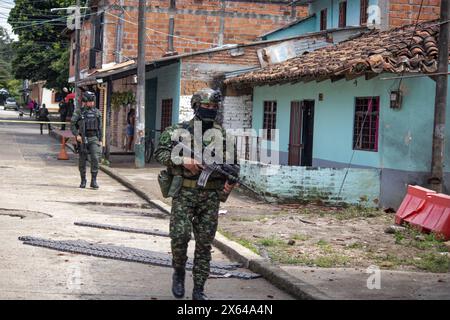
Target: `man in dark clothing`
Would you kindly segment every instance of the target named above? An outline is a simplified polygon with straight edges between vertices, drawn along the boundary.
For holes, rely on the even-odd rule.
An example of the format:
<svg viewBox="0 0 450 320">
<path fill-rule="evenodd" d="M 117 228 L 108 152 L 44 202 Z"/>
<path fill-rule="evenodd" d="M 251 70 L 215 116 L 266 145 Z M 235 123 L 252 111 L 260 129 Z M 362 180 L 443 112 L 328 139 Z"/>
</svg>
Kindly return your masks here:
<svg viewBox="0 0 450 320">
<path fill-rule="evenodd" d="M 42 104 L 42 108 L 39 110 L 38 115 L 38 120 L 41 121 L 50 122 L 49 118 L 48 119 L 49 112 L 45 104 Z M 41 123 L 40 126 L 40 130 L 41 136 L 43 133 L 43 123 Z M 52 129 L 51 125 L 49 122 L 48 127 L 48 132 L 50 135 L 50 132 Z"/>
<path fill-rule="evenodd" d="M 66 119 L 68 115 L 68 107 L 66 102 L 62 101 L 59 104 L 60 122 L 66 122 Z M 61 130 L 65 130 L 65 124 L 62 124 L 61 126 Z"/>
</svg>

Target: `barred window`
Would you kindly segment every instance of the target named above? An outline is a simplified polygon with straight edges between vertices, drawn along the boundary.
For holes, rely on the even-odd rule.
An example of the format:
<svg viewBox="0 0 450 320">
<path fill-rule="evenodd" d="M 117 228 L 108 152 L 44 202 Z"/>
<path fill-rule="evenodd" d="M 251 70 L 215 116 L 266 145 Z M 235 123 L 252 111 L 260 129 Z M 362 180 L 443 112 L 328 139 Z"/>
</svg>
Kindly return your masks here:
<svg viewBox="0 0 450 320">
<path fill-rule="evenodd" d="M 346 23 L 347 7 L 347 2 L 345 1 L 343 1 L 339 3 L 339 28 L 342 28 L 346 27 Z"/>
<path fill-rule="evenodd" d="M 164 130 L 172 124 L 172 109 L 173 99 L 163 99 L 162 102 L 161 124 L 161 130 Z"/>
<path fill-rule="evenodd" d="M 360 25 L 365 25 L 367 24 L 368 16 L 367 9 L 368 11 L 368 0 L 360 0 Z"/>
<path fill-rule="evenodd" d="M 355 116 L 354 121 L 353 144 L 354 150 L 378 151 L 378 138 L 379 116 L 379 97 L 359 97 L 355 99 Z"/>
<path fill-rule="evenodd" d="M 266 129 L 266 134 L 265 138 L 268 140 L 272 140 L 274 137 L 274 135 L 271 131 L 276 129 L 276 120 L 277 102 L 275 101 L 264 101 L 264 110 L 263 125 L 263 129 Z"/>
</svg>

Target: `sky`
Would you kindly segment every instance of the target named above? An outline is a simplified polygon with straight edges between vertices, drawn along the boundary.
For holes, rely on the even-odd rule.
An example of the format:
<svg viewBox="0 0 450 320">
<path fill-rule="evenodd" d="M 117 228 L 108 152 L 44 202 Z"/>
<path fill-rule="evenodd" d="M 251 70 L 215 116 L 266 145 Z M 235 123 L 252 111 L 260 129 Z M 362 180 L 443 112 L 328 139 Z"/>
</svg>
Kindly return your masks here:
<svg viewBox="0 0 450 320">
<path fill-rule="evenodd" d="M 17 36 L 12 33 L 11 27 L 7 22 L 7 17 L 11 8 L 14 7 L 14 0 L 0 0 L 0 26 L 5 27 L 7 30 L 9 34 L 12 39 L 17 40 Z"/>
</svg>

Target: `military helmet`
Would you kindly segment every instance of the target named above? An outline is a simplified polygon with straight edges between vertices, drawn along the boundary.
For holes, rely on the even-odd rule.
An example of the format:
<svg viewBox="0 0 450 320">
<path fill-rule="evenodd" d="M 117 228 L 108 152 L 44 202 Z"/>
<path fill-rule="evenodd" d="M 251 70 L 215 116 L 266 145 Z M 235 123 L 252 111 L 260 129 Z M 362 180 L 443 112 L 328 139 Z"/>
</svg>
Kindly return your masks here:
<svg viewBox="0 0 450 320">
<path fill-rule="evenodd" d="M 197 107 L 202 103 L 220 103 L 222 100 L 222 96 L 220 91 L 218 90 L 214 90 L 209 88 L 205 88 L 198 91 L 192 96 L 191 101 L 191 107 L 195 109 Z"/>
<path fill-rule="evenodd" d="M 94 93 L 90 91 L 85 91 L 84 93 L 83 91 L 82 98 L 82 102 L 90 102 L 95 101 L 95 93 Z"/>
</svg>

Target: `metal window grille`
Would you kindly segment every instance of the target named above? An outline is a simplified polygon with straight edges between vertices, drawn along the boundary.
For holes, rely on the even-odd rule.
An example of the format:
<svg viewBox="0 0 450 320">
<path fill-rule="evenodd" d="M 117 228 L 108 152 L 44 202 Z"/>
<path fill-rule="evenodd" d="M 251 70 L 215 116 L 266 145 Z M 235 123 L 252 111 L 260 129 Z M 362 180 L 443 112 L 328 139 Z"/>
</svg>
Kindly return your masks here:
<svg viewBox="0 0 450 320">
<path fill-rule="evenodd" d="M 347 2 L 345 1 L 339 3 L 339 28 L 344 28 L 346 25 L 346 20 L 347 6 Z"/>
<path fill-rule="evenodd" d="M 365 25 L 367 24 L 368 16 L 367 9 L 368 11 L 368 0 L 360 0 L 360 25 Z"/>
<path fill-rule="evenodd" d="M 164 130 L 172 124 L 172 111 L 173 99 L 163 99 L 162 102 L 161 124 L 161 130 Z"/>
<path fill-rule="evenodd" d="M 320 30 L 326 30 L 327 28 L 327 9 L 323 9 L 320 13 Z"/>
<path fill-rule="evenodd" d="M 353 144 L 355 150 L 378 151 L 378 138 L 379 116 L 379 97 L 364 97 L 362 98 L 356 98 L 355 103 L 355 116 L 354 121 Z"/>
<path fill-rule="evenodd" d="M 272 130 L 276 130 L 276 120 L 277 102 L 275 101 L 264 101 L 264 112 L 263 125 L 263 129 L 266 129 L 266 137 L 264 137 L 268 140 L 272 140 L 274 137 Z"/>
</svg>

